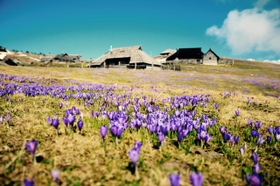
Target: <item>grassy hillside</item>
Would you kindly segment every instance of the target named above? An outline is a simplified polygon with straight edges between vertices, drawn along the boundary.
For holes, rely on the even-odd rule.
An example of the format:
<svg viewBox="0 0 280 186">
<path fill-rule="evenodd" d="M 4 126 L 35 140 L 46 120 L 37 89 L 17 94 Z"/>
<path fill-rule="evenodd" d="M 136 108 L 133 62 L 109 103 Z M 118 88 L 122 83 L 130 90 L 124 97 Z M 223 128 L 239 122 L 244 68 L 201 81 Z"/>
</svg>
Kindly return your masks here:
<svg viewBox="0 0 280 186">
<path fill-rule="evenodd" d="M 40 55 L 34 54 L 25 53 L 21 52 L 15 52 L 11 54 L 7 54 L 5 58 L 4 57 L 4 61 L 8 59 L 16 60 L 20 61 L 23 65 L 30 65 L 38 63 L 40 59 Z"/>
<path fill-rule="evenodd" d="M 235 66 L 218 66 L 188 65 L 183 67 L 181 71 L 152 71 L 117 69 L 101 69 L 48 67 L 18 67 L 0 66 L 0 136 L 0 182 L 4 185 L 21 185 L 24 179 L 34 179 L 35 185 L 170 185 L 169 174 L 180 174 L 180 185 L 191 185 L 190 176 L 194 171 L 203 175 L 203 185 L 245 185 L 254 181 L 259 181 L 266 185 L 280 185 L 279 171 L 280 157 L 280 133 L 279 129 L 280 109 L 280 66 L 266 63 L 261 63 L 236 61 Z M 33 139 L 39 143 L 33 156 L 27 149 L 26 145 Z M 130 150 L 141 155 L 134 166 L 129 155 Z M 73 125 L 65 125 L 63 119 L 74 115 L 76 119 Z M 108 133 L 103 141 L 100 133 L 100 126 L 108 126 Z M 50 170 L 60 170 L 59 178 L 55 183 Z M 134 146 L 136 141 L 142 143 L 142 147 Z M 78 121 L 84 122 L 80 132 Z M 120 136 L 115 135 L 114 131 L 122 132 Z M 54 121 L 58 119 L 58 128 Z M 275 129 L 271 134 L 267 131 Z"/>
</svg>

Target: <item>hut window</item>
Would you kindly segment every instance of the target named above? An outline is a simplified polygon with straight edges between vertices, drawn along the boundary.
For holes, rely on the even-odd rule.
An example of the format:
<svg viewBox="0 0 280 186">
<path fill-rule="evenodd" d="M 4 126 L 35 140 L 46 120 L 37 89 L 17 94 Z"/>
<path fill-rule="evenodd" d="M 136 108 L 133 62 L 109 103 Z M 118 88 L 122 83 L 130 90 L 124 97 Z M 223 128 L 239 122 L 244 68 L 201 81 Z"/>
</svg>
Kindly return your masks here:
<svg viewBox="0 0 280 186">
<path fill-rule="evenodd" d="M 211 57 L 209 57 L 209 60 L 211 60 Z"/>
</svg>

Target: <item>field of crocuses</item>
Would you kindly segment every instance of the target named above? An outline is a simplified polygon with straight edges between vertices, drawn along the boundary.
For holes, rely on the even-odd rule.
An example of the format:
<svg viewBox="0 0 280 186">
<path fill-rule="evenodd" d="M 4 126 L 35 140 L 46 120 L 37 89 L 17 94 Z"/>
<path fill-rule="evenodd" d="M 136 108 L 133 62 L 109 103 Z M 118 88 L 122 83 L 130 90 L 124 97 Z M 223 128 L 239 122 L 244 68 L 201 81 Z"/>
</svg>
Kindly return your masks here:
<svg viewBox="0 0 280 186">
<path fill-rule="evenodd" d="M 181 72 L 169 71 L 152 71 L 113 69 L 99 69 L 24 67 L 0 67 L 0 185 L 146 185 L 180 186 L 187 185 L 280 185 L 280 66 L 268 64 L 250 63 L 240 63 L 235 66 L 185 66 Z"/>
</svg>

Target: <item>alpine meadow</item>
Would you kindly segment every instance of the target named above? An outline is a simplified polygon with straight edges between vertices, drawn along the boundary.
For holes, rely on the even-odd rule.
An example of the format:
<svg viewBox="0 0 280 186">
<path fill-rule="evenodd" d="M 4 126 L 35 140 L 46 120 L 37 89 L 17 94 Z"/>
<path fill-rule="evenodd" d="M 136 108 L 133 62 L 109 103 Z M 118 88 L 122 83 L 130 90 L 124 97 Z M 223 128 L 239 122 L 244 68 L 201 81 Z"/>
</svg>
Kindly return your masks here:
<svg viewBox="0 0 280 186">
<path fill-rule="evenodd" d="M 158 185 L 247 185 L 280 185 L 280 122 L 280 66 L 276 64 L 253 62 L 236 61 L 234 65 L 207 66 L 203 65 L 183 65 L 180 71 L 165 70 L 154 71 L 127 69 L 39 67 L 22 67 L 0 66 L 0 136 L 0 183 L 4 185 L 73 185 L 143 185 L 147 186 Z"/>
</svg>

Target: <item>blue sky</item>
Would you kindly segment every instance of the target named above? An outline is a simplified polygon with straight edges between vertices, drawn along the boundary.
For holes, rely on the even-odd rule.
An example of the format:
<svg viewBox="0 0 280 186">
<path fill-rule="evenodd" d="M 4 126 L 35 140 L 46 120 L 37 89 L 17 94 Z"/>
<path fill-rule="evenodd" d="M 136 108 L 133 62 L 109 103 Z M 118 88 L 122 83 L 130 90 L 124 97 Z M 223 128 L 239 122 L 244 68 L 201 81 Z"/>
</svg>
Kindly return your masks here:
<svg viewBox="0 0 280 186">
<path fill-rule="evenodd" d="M 103 0 L 30 0 L 0 0 L 0 45 L 9 49 L 56 54 L 64 52 L 71 54 L 80 54 L 86 59 L 97 58 L 109 50 L 110 46 L 119 47 L 141 45 L 143 50 L 150 55 L 155 56 L 166 49 L 201 47 L 204 53 L 211 47 L 220 57 L 231 57 L 247 59 L 251 58 L 259 60 L 280 60 L 280 0 L 198 0 L 194 1 L 186 0 Z"/>
</svg>

